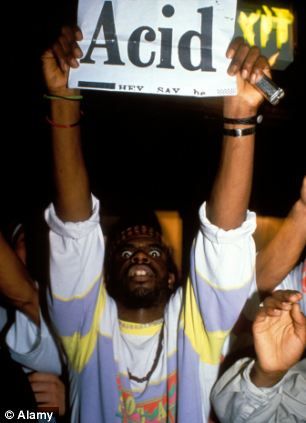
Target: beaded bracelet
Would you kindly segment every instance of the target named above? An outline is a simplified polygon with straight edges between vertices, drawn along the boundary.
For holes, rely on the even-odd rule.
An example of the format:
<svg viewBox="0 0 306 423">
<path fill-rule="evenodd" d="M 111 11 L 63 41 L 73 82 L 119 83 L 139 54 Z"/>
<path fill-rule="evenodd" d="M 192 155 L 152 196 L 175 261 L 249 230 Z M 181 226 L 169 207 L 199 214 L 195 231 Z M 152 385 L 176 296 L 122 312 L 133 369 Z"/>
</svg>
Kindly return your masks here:
<svg viewBox="0 0 306 423">
<path fill-rule="evenodd" d="M 73 101 L 80 100 L 84 99 L 82 95 L 61 96 L 55 95 L 49 95 L 45 94 L 43 97 L 43 98 L 51 100 L 59 100 L 61 99 Z"/>
</svg>

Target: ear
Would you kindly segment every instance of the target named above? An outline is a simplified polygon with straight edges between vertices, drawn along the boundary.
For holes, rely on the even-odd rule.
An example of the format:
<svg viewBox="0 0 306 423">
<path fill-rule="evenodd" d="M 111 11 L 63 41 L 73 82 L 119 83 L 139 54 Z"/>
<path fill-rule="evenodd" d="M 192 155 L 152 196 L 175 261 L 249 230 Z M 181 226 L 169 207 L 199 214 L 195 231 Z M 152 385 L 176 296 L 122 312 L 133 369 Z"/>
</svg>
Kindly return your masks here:
<svg viewBox="0 0 306 423">
<path fill-rule="evenodd" d="M 174 273 L 169 273 L 168 276 L 168 288 L 171 290 L 175 289 L 174 288 L 175 281 L 175 277 Z"/>
</svg>

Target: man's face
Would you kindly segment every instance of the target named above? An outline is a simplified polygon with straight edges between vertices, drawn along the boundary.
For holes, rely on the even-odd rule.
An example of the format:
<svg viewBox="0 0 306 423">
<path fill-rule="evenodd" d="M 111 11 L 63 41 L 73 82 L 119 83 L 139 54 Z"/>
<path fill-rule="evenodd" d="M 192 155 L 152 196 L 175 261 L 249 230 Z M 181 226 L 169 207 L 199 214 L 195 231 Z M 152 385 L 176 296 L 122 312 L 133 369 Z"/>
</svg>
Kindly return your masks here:
<svg viewBox="0 0 306 423">
<path fill-rule="evenodd" d="M 152 307 L 168 300 L 174 280 L 173 274 L 169 274 L 168 267 L 168 252 L 166 247 L 157 236 L 150 236 L 149 231 L 125 237 L 118 243 L 115 251 L 112 257 L 113 262 L 111 268 L 110 281 L 112 293 L 115 299 L 127 306 L 133 308 Z"/>
</svg>

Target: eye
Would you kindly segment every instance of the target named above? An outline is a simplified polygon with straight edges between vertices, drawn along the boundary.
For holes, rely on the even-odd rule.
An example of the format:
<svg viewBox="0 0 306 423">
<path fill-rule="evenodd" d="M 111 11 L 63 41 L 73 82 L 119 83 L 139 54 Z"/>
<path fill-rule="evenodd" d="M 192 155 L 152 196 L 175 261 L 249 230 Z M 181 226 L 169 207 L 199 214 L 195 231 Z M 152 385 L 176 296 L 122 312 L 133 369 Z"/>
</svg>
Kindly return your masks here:
<svg viewBox="0 0 306 423">
<path fill-rule="evenodd" d="M 150 249 L 149 255 L 154 258 L 160 257 L 161 256 L 161 252 L 157 249 L 152 249 L 151 251 Z"/>
<path fill-rule="evenodd" d="M 132 251 L 128 250 L 123 250 L 121 253 L 121 258 L 125 259 L 125 260 L 130 258 L 132 255 Z"/>
</svg>

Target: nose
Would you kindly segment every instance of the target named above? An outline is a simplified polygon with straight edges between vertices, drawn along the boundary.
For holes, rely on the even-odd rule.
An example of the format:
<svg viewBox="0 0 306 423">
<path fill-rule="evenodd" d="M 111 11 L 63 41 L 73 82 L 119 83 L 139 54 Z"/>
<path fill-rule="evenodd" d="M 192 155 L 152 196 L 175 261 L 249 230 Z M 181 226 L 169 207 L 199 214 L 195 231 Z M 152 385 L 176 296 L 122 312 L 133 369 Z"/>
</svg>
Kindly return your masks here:
<svg viewBox="0 0 306 423">
<path fill-rule="evenodd" d="M 148 256 L 143 250 L 139 249 L 137 250 L 136 250 L 131 259 L 132 263 L 147 263 L 149 262 L 149 258 Z"/>
</svg>

